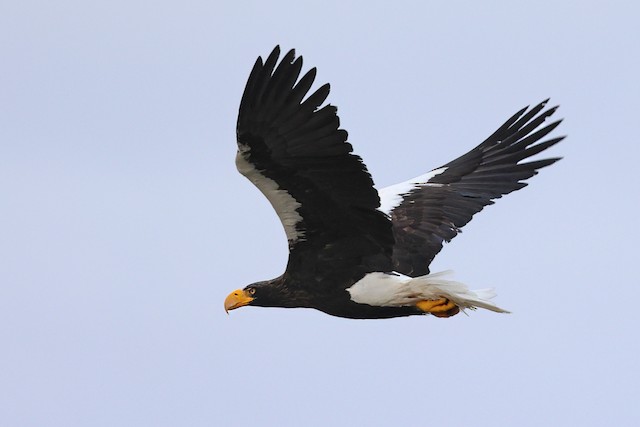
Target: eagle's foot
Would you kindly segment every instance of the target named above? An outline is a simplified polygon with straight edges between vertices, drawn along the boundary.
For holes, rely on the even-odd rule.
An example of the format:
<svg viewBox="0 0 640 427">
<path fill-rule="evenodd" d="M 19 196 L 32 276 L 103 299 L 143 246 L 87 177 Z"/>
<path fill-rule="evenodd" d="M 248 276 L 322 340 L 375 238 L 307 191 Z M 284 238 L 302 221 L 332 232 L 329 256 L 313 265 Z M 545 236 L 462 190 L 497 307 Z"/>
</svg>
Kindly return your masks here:
<svg viewBox="0 0 640 427">
<path fill-rule="evenodd" d="M 420 301 L 416 303 L 416 307 L 422 311 L 433 315 L 439 317 L 450 317 L 460 312 L 460 308 L 448 299 L 446 298 L 442 298 L 435 300 L 426 300 Z"/>
</svg>

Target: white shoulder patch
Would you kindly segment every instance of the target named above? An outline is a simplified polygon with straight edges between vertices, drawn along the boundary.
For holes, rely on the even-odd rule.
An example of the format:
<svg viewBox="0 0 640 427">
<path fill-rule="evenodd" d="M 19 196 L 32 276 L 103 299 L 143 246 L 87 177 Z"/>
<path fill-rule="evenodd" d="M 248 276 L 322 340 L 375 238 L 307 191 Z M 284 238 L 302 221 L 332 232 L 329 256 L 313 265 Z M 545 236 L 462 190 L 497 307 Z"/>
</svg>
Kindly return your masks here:
<svg viewBox="0 0 640 427">
<path fill-rule="evenodd" d="M 393 185 L 383 188 L 378 191 L 381 202 L 381 206 L 377 209 L 388 215 L 390 215 L 393 210 L 403 202 L 405 196 L 413 190 L 422 186 L 426 186 L 430 185 L 435 186 L 439 186 L 443 184 L 429 184 L 428 181 L 434 177 L 442 173 L 448 168 L 442 167 L 404 182 Z"/>
<path fill-rule="evenodd" d="M 269 201 L 276 212 L 284 228 L 287 238 L 290 242 L 294 242 L 303 239 L 305 233 L 296 229 L 296 225 L 303 220 L 302 216 L 296 210 L 302 205 L 284 189 L 280 188 L 277 182 L 263 175 L 253 164 L 246 160 L 244 153 L 248 153 L 249 147 L 245 146 L 241 146 L 236 155 L 236 164 L 238 171 L 250 180 L 265 196 Z"/>
</svg>

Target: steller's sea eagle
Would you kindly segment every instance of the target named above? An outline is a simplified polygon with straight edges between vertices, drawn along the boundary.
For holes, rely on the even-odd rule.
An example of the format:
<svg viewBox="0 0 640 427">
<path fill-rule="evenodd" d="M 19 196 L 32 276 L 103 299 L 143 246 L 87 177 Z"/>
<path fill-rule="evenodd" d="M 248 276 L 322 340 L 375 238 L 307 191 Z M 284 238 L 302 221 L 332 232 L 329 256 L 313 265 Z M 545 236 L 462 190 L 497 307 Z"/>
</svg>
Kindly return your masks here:
<svg viewBox="0 0 640 427">
<path fill-rule="evenodd" d="M 230 294 L 223 303 L 227 311 L 246 305 L 289 308 L 300 307 L 313 308 L 335 316 L 360 319 L 387 318 L 422 314 L 449 317 L 465 309 L 483 308 L 497 312 L 506 312 L 489 301 L 495 294 L 489 289 L 471 291 L 463 284 L 449 280 L 442 273 L 430 274 L 429 265 L 445 241 L 449 242 L 472 217 L 495 199 L 526 186 L 525 180 L 537 174 L 538 169 L 554 164 L 559 158 L 521 162 L 560 142 L 564 137 L 541 140 L 558 126 L 560 120 L 540 127 L 558 108 L 544 109 L 546 102 L 518 111 L 481 144 L 459 158 L 414 179 L 377 191 L 364 163 L 353 151 L 345 130 L 341 129 L 335 105 L 322 106 L 331 88 L 327 83 L 307 97 L 317 71 L 314 67 L 301 78 L 302 57 L 297 58 L 291 49 L 277 65 L 281 50 L 277 46 L 263 63 L 261 56 L 255 62 L 241 100 L 237 125 L 237 168 L 267 197 L 282 222 L 289 243 L 289 258 L 285 273 L 274 279 L 251 284 Z"/>
</svg>

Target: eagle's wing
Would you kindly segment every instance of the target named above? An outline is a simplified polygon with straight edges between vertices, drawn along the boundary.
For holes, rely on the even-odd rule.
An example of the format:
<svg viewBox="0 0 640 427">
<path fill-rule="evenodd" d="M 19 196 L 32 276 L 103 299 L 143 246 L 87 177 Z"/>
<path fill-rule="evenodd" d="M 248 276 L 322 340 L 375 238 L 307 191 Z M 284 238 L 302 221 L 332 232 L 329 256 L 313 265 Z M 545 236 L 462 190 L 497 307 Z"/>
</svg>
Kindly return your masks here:
<svg viewBox="0 0 640 427">
<path fill-rule="evenodd" d="M 338 259 L 356 265 L 360 261 L 343 259 L 351 255 L 359 257 L 384 252 L 390 263 L 393 238 L 390 220 L 378 209 L 380 201 L 370 175 L 360 157 L 352 154 L 352 146 L 347 141 L 347 132 L 339 128 L 339 120 L 336 107 L 329 105 L 319 108 L 329 94 L 329 85 L 325 84 L 307 97 L 317 71 L 313 68 L 298 80 L 302 64 L 302 57 L 295 58 L 294 50 L 289 51 L 277 65 L 280 50 L 277 46 L 264 62 L 258 58 L 251 72 L 241 101 L 237 126 L 238 150 L 236 160 L 238 170 L 257 186 L 272 204 L 284 227 L 290 250 L 289 264 L 299 262 L 303 254 L 319 268 L 325 260 L 327 266 Z M 312 259 L 318 254 L 323 259 Z"/>
<path fill-rule="evenodd" d="M 540 168 L 551 165 L 560 158 L 552 158 L 521 163 L 521 161 L 537 154 L 561 141 L 563 136 L 539 142 L 559 125 L 559 120 L 537 130 L 547 118 L 556 112 L 557 106 L 542 112 L 547 100 L 528 111 L 524 108 L 509 119 L 495 132 L 482 143 L 464 155 L 429 173 L 409 181 L 380 190 L 381 209 L 391 217 L 395 244 L 393 251 L 393 264 L 396 271 L 412 276 L 428 274 L 431 261 L 442 248 L 444 241 L 448 242 L 460 232 L 460 228 L 467 224 L 475 214 L 501 196 L 526 186 L 525 180 L 535 175 Z"/>
</svg>

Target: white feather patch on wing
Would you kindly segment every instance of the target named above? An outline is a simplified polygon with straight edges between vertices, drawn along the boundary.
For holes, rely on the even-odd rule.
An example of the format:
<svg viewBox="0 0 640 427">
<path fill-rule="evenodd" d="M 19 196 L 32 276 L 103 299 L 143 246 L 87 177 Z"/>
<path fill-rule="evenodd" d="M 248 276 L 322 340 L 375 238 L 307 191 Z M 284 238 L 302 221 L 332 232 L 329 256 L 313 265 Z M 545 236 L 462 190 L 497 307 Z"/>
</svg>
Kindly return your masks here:
<svg viewBox="0 0 640 427">
<path fill-rule="evenodd" d="M 245 155 L 248 155 L 249 147 L 245 146 L 241 146 L 236 156 L 236 164 L 238 171 L 250 180 L 265 196 L 269 201 L 276 212 L 284 228 L 287 238 L 290 242 L 294 242 L 303 239 L 304 232 L 296 229 L 296 225 L 303 220 L 302 216 L 296 210 L 302 205 L 284 189 L 280 188 L 277 182 L 265 176 L 257 170 L 253 164 L 246 160 Z"/>
<path fill-rule="evenodd" d="M 509 313 L 509 312 L 488 301 L 496 295 L 493 289 L 470 290 L 467 286 L 459 282 L 443 278 L 452 274 L 451 270 L 413 278 L 397 273 L 372 272 L 367 274 L 363 278 L 347 289 L 353 302 L 375 306 L 411 306 L 420 301 L 447 298 L 462 309 L 468 309 L 482 308 L 497 312 Z"/>
<path fill-rule="evenodd" d="M 401 204 L 405 196 L 413 190 L 422 186 L 429 185 L 439 186 L 443 184 L 429 184 L 428 181 L 434 177 L 442 173 L 448 168 L 442 167 L 404 182 L 396 184 L 383 188 L 378 191 L 381 203 L 381 206 L 377 209 L 390 216 L 392 210 Z"/>
</svg>

